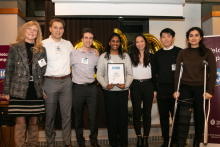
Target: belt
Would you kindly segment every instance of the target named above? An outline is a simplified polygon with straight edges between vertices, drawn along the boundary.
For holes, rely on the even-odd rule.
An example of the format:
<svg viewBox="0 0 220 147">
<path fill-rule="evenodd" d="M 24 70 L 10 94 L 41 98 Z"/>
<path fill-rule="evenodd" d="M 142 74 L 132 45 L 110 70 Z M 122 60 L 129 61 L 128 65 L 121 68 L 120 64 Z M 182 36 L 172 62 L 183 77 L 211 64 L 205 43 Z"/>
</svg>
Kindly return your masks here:
<svg viewBox="0 0 220 147">
<path fill-rule="evenodd" d="M 95 84 L 93 81 L 92 83 L 88 83 L 82 84 L 72 83 L 75 85 L 86 86 L 90 86 Z"/>
<path fill-rule="evenodd" d="M 45 77 L 49 79 L 52 79 L 63 80 L 70 77 L 70 75 L 65 75 L 67 76 L 58 77 L 46 76 Z"/>
<path fill-rule="evenodd" d="M 30 76 L 29 81 L 33 82 L 34 80 L 33 76 Z"/>
<path fill-rule="evenodd" d="M 134 79 L 132 80 L 142 82 L 147 81 L 151 81 L 151 79 Z"/>
</svg>

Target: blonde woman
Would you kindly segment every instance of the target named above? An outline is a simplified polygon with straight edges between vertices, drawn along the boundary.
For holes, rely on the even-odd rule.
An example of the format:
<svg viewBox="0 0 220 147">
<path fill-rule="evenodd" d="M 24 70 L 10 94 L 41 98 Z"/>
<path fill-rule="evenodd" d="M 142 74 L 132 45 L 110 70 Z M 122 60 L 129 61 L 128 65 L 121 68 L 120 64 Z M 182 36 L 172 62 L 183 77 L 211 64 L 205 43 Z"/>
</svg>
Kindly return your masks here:
<svg viewBox="0 0 220 147">
<path fill-rule="evenodd" d="M 43 97 L 42 82 L 42 78 L 45 72 L 46 68 L 46 62 L 47 60 L 46 55 L 46 51 L 44 47 L 42 47 L 42 34 L 40 28 L 39 23 L 35 21 L 31 21 L 24 24 L 20 29 L 17 36 L 16 42 L 11 43 L 6 64 L 5 76 L 4 81 L 4 87 L 3 94 L 5 94 L 5 98 L 9 101 L 8 114 L 14 116 L 16 121 L 15 130 L 15 139 L 16 147 L 20 147 L 25 146 L 25 142 L 26 122 L 25 120 L 26 116 L 29 120 L 28 133 L 28 141 L 30 146 L 34 147 L 38 145 L 38 116 L 44 114 L 45 112 Z"/>
</svg>

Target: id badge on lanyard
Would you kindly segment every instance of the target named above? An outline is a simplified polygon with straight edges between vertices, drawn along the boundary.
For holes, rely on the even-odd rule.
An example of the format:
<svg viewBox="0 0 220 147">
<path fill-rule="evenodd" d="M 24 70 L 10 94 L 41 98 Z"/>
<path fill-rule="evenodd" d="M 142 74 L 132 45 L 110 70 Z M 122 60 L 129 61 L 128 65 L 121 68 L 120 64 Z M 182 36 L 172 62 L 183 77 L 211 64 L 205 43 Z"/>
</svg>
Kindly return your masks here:
<svg viewBox="0 0 220 147">
<path fill-rule="evenodd" d="M 60 54 L 61 53 L 61 49 L 60 46 L 57 46 L 56 49 L 56 54 Z"/>
<path fill-rule="evenodd" d="M 81 63 L 86 64 L 88 64 L 88 59 L 86 58 L 82 58 L 81 61 Z"/>
</svg>

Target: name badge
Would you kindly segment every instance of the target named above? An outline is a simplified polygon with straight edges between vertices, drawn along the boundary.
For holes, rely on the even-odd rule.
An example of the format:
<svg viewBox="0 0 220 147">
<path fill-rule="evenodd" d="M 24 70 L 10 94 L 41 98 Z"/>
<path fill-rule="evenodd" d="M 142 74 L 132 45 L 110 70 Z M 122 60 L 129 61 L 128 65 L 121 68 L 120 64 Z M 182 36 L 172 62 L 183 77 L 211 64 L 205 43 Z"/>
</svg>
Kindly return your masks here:
<svg viewBox="0 0 220 147">
<path fill-rule="evenodd" d="M 40 60 L 39 59 L 38 63 L 40 67 L 42 67 L 46 65 L 46 62 L 44 58 Z"/>
<path fill-rule="evenodd" d="M 172 64 L 172 71 L 175 71 L 176 67 L 176 64 Z"/>
<path fill-rule="evenodd" d="M 115 63 L 113 61 L 109 61 L 108 63 Z"/>
<path fill-rule="evenodd" d="M 61 53 L 61 49 L 58 45 L 56 49 L 56 54 L 60 54 Z"/>
<path fill-rule="evenodd" d="M 82 58 L 81 63 L 86 64 L 88 64 L 88 59 L 86 58 Z"/>
</svg>

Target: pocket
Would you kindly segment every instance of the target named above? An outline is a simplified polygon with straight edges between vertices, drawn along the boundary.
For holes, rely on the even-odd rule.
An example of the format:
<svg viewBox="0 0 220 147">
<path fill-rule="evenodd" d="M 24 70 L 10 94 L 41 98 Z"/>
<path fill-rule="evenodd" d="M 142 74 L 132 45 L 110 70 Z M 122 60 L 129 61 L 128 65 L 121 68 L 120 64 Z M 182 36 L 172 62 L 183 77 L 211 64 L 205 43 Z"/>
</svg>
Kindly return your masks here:
<svg viewBox="0 0 220 147">
<path fill-rule="evenodd" d="M 47 78 L 44 78 L 44 82 L 43 87 L 45 95 L 46 93 L 47 99 L 46 97 L 45 102 L 49 104 L 50 103 L 54 103 L 54 94 L 56 93 L 54 93 L 52 88 L 50 87 L 49 83 L 50 83 Z"/>
</svg>

